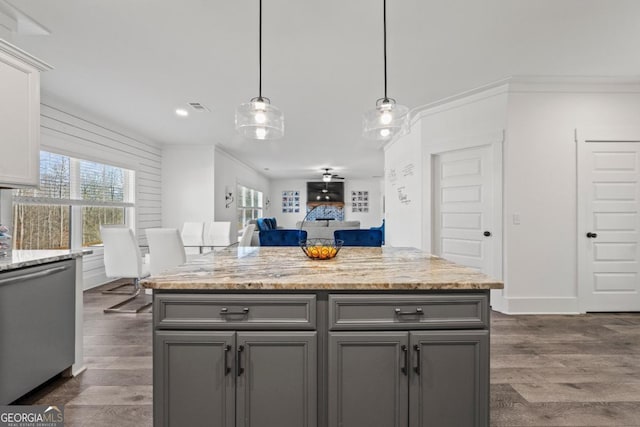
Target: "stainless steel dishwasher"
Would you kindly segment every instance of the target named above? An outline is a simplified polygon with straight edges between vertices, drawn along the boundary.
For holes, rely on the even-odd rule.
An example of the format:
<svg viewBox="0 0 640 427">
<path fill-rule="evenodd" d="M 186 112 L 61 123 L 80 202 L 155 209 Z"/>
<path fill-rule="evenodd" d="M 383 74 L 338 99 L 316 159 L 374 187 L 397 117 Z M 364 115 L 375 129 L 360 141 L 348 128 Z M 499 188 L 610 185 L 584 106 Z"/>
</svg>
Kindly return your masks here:
<svg viewBox="0 0 640 427">
<path fill-rule="evenodd" d="M 8 271 L 0 273 L 0 405 L 9 404 L 71 366 L 74 362 L 75 330 L 75 260 L 68 260 Z"/>
</svg>

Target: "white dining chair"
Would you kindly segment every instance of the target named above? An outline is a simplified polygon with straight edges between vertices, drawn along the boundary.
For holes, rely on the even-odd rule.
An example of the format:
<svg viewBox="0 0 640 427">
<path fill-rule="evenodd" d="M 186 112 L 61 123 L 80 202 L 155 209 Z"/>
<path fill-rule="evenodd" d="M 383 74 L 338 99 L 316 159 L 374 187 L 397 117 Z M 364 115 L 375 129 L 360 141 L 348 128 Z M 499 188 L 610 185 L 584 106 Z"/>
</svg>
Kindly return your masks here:
<svg viewBox="0 0 640 427">
<path fill-rule="evenodd" d="M 121 308 L 137 299 L 140 294 L 139 280 L 145 277 L 149 276 L 149 265 L 144 263 L 138 244 L 137 240 L 132 230 L 126 226 L 118 225 L 103 225 L 99 227 L 104 249 L 104 263 L 106 276 L 113 279 L 120 278 L 133 279 L 134 293 L 127 299 L 105 309 L 104 312 L 109 313 L 117 312 L 122 313 L 137 313 L 143 310 L 152 303 L 145 300 L 143 304 L 133 309 Z"/>
<path fill-rule="evenodd" d="M 231 244 L 230 234 L 231 228 L 231 222 L 225 221 L 212 221 L 205 226 L 204 241 L 204 245 L 208 247 L 225 247 Z"/>
<path fill-rule="evenodd" d="M 181 236 L 177 229 L 167 228 L 153 228 L 145 230 L 149 247 L 150 259 L 150 271 L 151 275 L 157 275 L 167 270 L 182 264 L 186 263 L 186 257 L 185 250 Z"/>
<path fill-rule="evenodd" d="M 203 246 L 204 224 L 203 222 L 185 222 L 182 227 L 181 236 L 185 249 L 186 254 L 191 255 L 196 254 L 200 254 Z"/>
<path fill-rule="evenodd" d="M 256 228 L 256 224 L 248 224 L 243 230 L 242 235 L 239 241 L 238 246 L 241 247 L 250 247 L 251 245 L 252 238 Z"/>
</svg>

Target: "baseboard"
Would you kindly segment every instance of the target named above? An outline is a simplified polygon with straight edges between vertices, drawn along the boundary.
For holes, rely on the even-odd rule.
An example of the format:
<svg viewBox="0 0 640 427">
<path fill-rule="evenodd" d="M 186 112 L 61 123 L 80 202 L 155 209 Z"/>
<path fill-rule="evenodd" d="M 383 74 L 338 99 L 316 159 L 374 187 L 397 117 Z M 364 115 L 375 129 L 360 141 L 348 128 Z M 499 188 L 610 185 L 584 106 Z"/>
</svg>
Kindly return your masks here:
<svg viewBox="0 0 640 427">
<path fill-rule="evenodd" d="M 577 297 L 503 297 L 502 310 L 497 310 L 507 314 L 580 314 Z"/>
<path fill-rule="evenodd" d="M 105 284 L 114 280 L 110 279 L 103 274 L 97 274 L 99 275 L 83 276 L 83 290 L 85 291 Z"/>
</svg>

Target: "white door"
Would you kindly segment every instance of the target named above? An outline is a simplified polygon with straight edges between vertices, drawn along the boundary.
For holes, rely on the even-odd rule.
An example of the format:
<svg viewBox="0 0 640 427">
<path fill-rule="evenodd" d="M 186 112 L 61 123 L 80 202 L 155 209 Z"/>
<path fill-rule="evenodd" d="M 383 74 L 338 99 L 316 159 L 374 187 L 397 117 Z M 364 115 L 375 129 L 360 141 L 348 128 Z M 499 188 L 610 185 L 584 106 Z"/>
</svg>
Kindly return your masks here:
<svg viewBox="0 0 640 427">
<path fill-rule="evenodd" d="M 640 143 L 632 142 L 581 142 L 579 146 L 578 209 L 578 283 L 580 307 L 581 311 L 640 311 L 640 190 Z"/>
<path fill-rule="evenodd" d="M 433 157 L 433 222 L 432 253 L 452 261 L 479 270 L 498 279 L 501 275 L 495 268 L 494 242 L 501 237 L 498 223 L 494 224 L 494 201 L 493 188 L 494 181 L 493 148 L 489 145 L 441 153 Z"/>
</svg>

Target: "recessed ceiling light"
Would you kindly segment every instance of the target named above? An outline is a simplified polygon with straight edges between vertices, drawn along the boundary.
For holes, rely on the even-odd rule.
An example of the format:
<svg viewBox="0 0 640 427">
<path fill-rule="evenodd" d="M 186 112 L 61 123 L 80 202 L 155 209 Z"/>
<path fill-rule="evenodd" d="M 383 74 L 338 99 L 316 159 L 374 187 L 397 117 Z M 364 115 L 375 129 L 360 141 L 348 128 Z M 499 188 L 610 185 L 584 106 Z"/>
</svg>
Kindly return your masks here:
<svg viewBox="0 0 640 427">
<path fill-rule="evenodd" d="M 186 117 L 190 114 L 189 113 L 186 109 L 180 108 L 179 108 L 175 110 L 175 114 L 181 117 Z"/>
</svg>

